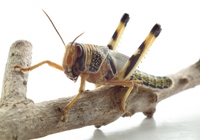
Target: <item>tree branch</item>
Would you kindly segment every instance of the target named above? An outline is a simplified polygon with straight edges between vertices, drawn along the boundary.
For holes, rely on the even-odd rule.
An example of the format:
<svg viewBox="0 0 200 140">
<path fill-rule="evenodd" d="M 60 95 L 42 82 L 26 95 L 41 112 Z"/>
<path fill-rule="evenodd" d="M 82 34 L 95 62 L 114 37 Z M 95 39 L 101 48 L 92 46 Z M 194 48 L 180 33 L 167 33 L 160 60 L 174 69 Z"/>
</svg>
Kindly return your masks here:
<svg viewBox="0 0 200 140">
<path fill-rule="evenodd" d="M 8 56 L 8 58 L 5 70 L 4 78 L 3 82 L 3 86 L 1 96 L 1 100 L 12 100 L 10 99 L 16 100 L 20 100 L 15 98 L 22 98 L 26 97 L 27 87 L 28 73 L 24 73 L 20 75 L 16 74 L 16 73 L 13 69 L 13 68 L 17 63 L 17 65 L 21 65 L 26 67 L 30 66 L 31 62 L 31 55 L 32 47 L 31 43 L 30 43 L 26 41 L 21 40 L 14 42 L 11 47 Z"/>
<path fill-rule="evenodd" d="M 14 71 L 13 66 L 17 65 L 30 66 L 31 50 L 30 44 L 25 41 L 17 41 L 19 42 L 12 46 L 8 58 L 8 62 L 6 66 L 0 108 L 0 139 L 4 139 L 8 140 L 13 139 L 27 139 L 43 137 L 44 136 L 55 133 L 91 125 L 95 125 L 97 127 L 108 124 L 116 120 L 120 117 L 125 115 L 120 109 L 121 100 L 127 88 L 123 87 L 103 86 L 97 89 L 90 91 L 85 91 L 83 95 L 78 100 L 67 113 L 67 119 L 64 123 L 60 121 L 62 110 L 65 106 L 73 97 L 57 99 L 57 100 L 48 101 L 35 104 L 30 100 L 25 98 L 26 86 L 23 81 L 27 81 L 27 74 L 25 73 Z M 168 90 L 154 91 L 150 89 L 139 86 L 138 91 L 133 90 L 127 101 L 127 109 L 133 114 L 137 112 L 143 112 L 148 117 L 152 117 L 155 111 L 157 103 L 169 97 L 182 91 L 193 87 L 200 84 L 200 61 L 170 76 L 174 81 L 175 83 L 173 88 Z M 28 53 L 21 54 L 21 49 L 24 48 Z M 14 97 L 16 101 L 11 103 L 9 99 Z M 134 97 L 133 92 L 138 92 Z M 13 87 L 16 90 L 8 90 Z M 17 57 L 14 59 L 12 54 Z M 20 47 L 13 47 L 20 45 Z M 14 77 L 12 78 L 6 78 L 8 77 Z M 23 97 L 23 101 L 20 97 Z"/>
</svg>

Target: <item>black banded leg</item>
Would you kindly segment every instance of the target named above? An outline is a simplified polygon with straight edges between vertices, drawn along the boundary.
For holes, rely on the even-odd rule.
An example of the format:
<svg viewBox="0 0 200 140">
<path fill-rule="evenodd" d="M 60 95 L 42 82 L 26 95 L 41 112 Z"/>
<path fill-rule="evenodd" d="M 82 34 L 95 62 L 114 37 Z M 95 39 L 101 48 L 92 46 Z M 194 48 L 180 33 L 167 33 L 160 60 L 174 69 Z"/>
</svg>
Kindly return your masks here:
<svg viewBox="0 0 200 140">
<path fill-rule="evenodd" d="M 126 12 L 122 17 L 118 26 L 117 27 L 117 28 L 114 33 L 111 39 L 110 40 L 110 41 L 107 46 L 109 46 L 107 47 L 111 50 L 116 50 L 117 46 L 118 46 L 119 40 L 120 40 L 122 35 L 129 20 L 129 16 Z"/>
<path fill-rule="evenodd" d="M 120 40 L 122 35 L 129 20 L 129 16 L 126 12 L 122 17 L 118 26 L 117 27 L 117 28 L 114 33 L 108 44 L 109 45 L 107 45 L 110 50 L 116 50 L 117 46 L 118 46 L 119 40 Z M 100 87 L 101 85 L 96 84 L 96 88 Z"/>
<path fill-rule="evenodd" d="M 110 50 L 116 50 L 116 49 L 118 45 L 119 41 L 120 40 L 122 35 L 129 20 L 129 16 L 126 12 L 122 17 L 118 26 L 117 27 L 117 28 L 114 33 L 108 44 L 109 45 L 107 45 Z M 97 85 L 96 83 L 96 88 L 100 87 L 102 85 Z"/>
<path fill-rule="evenodd" d="M 136 70 L 136 68 L 146 53 L 150 47 L 151 45 L 159 34 L 160 34 L 161 30 L 161 29 L 160 25 L 156 24 L 152 29 L 144 41 L 140 46 L 137 51 L 133 54 L 125 65 L 121 72 L 119 74 L 119 78 L 120 80 L 123 79 L 125 80 L 130 79 L 131 74 Z M 121 108 L 123 112 L 127 113 L 127 115 L 131 115 L 130 114 L 129 112 L 125 110 L 125 104 L 127 99 L 133 88 L 134 84 L 139 84 L 134 80 L 132 80 L 132 86 L 128 86 L 129 88 L 125 94 L 121 103 Z"/>
<path fill-rule="evenodd" d="M 129 79 L 129 78 L 136 69 L 139 64 L 146 53 L 149 49 L 152 44 L 155 40 L 158 35 L 160 34 L 161 30 L 161 28 L 159 24 L 155 24 L 153 28 L 152 28 L 150 32 L 144 41 L 133 55 L 132 55 L 124 66 L 119 75 L 120 80 L 121 79 L 125 79 L 125 80 Z"/>
</svg>

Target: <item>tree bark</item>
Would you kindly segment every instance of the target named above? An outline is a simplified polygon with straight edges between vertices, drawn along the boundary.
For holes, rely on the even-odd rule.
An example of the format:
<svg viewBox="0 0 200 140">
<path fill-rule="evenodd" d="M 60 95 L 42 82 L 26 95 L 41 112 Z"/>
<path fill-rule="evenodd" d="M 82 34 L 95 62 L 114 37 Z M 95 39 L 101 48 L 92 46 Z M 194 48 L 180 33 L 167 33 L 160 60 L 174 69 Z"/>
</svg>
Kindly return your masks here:
<svg viewBox="0 0 200 140">
<path fill-rule="evenodd" d="M 21 40 L 16 42 L 11 46 L 5 71 L 0 104 L 0 140 L 22 140 L 42 137 L 50 134 L 91 125 L 95 125 L 97 127 L 108 124 L 116 120 L 122 116 L 127 116 L 120 109 L 120 104 L 125 92 L 128 88 L 117 86 L 103 86 L 97 89 L 90 91 L 86 91 L 70 109 L 67 113 L 67 117 L 66 122 L 60 121 L 62 110 L 65 106 L 73 97 L 66 98 L 62 98 L 55 100 L 47 101 L 35 104 L 32 100 L 26 98 L 26 87 L 28 79 L 28 73 L 23 73 L 12 69 L 16 65 L 20 65 L 26 67 L 30 66 L 31 58 L 31 53 L 32 47 L 30 43 L 26 41 Z M 155 112 L 157 104 L 161 101 L 184 90 L 194 87 L 200 84 L 200 61 L 199 61 L 189 67 L 169 76 L 172 78 L 175 83 L 173 88 L 164 90 L 156 91 L 143 87 L 138 87 L 138 90 L 133 90 L 128 99 L 126 108 L 133 114 L 137 112 L 143 112 L 148 117 L 152 117 Z M 138 93 L 134 97 L 133 95 L 134 91 Z"/>
</svg>

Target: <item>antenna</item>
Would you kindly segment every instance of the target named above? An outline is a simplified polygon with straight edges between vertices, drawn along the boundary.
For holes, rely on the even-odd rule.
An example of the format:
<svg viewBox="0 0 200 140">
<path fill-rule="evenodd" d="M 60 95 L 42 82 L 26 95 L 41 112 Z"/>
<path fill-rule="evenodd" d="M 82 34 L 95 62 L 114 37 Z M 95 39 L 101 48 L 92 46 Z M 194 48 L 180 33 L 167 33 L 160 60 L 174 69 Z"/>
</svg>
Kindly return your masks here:
<svg viewBox="0 0 200 140">
<path fill-rule="evenodd" d="M 46 12 L 42 9 L 42 10 L 48 18 L 56 31 L 59 36 L 61 40 L 64 45 L 65 47 L 66 45 L 63 39 L 58 31 L 55 26 L 53 22 Z"/>
<path fill-rule="evenodd" d="M 72 47 L 73 43 L 77 40 L 76 39 L 80 37 L 84 32 L 79 35 L 72 41 L 71 45 Z"/>
</svg>

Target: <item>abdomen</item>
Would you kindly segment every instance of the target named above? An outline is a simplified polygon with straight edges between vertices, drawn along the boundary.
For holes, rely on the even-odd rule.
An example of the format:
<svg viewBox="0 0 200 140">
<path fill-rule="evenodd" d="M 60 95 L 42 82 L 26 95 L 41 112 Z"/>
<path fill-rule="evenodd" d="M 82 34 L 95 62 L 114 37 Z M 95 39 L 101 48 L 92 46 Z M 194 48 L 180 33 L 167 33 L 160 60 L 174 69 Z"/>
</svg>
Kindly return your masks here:
<svg viewBox="0 0 200 140">
<path fill-rule="evenodd" d="M 161 77 L 159 76 L 155 76 L 142 72 L 138 70 L 136 70 L 131 76 L 129 80 L 140 80 L 142 81 L 144 86 L 157 89 L 162 89 L 169 88 L 173 87 L 173 82 L 170 78 L 165 76 Z"/>
</svg>

